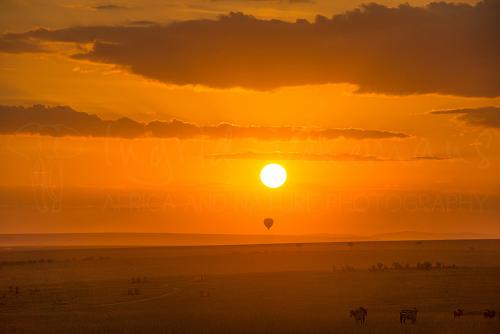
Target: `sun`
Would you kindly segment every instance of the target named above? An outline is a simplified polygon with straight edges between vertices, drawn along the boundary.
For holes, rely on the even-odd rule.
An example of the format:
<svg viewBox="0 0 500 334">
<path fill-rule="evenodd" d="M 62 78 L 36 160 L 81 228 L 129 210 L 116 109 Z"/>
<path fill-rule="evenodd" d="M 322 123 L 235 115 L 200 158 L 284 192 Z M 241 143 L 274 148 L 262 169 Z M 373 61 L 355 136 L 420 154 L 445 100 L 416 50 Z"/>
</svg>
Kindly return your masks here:
<svg viewBox="0 0 500 334">
<path fill-rule="evenodd" d="M 264 185 L 270 188 L 278 188 L 282 186 L 285 182 L 287 178 L 287 173 L 285 169 L 280 165 L 275 163 L 271 163 L 263 167 L 260 173 L 260 179 Z"/>
</svg>

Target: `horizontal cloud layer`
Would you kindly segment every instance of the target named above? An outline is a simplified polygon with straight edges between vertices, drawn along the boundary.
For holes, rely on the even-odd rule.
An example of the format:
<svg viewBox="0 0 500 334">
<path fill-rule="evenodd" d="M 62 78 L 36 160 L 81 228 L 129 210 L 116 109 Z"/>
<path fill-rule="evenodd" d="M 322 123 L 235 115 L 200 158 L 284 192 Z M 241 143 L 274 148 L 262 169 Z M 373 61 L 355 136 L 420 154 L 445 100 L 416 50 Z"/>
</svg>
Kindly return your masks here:
<svg viewBox="0 0 500 334">
<path fill-rule="evenodd" d="M 10 34 L 0 35 L 0 52 L 9 53 L 16 53 L 39 52 L 43 52 L 46 50 L 38 43 L 30 38 L 20 38 L 16 35 Z"/>
<path fill-rule="evenodd" d="M 95 115 L 75 111 L 69 107 L 63 106 L 49 107 L 41 105 L 35 105 L 31 107 L 13 106 L 0 106 L 0 134 L 35 134 L 55 136 L 82 136 L 105 137 L 133 138 L 144 137 L 173 138 L 193 138 L 198 137 L 221 138 L 252 138 L 264 140 L 323 139 L 347 138 L 352 139 L 372 139 L 405 138 L 410 137 L 406 133 L 397 132 L 348 128 L 328 128 L 320 129 L 280 126 L 273 127 L 269 126 L 242 126 L 226 123 L 213 126 L 204 126 L 177 120 L 165 121 L 154 121 L 146 124 L 127 118 L 121 118 L 117 120 L 104 120 Z"/>
<path fill-rule="evenodd" d="M 232 153 L 218 154 L 214 154 L 206 155 L 206 158 L 213 159 L 242 159 L 265 160 L 299 160 L 322 161 L 351 161 L 374 162 L 391 162 L 398 161 L 402 162 L 407 161 L 434 160 L 447 160 L 450 158 L 437 156 L 420 156 L 403 159 L 386 158 L 372 155 L 346 154 L 323 154 L 299 152 L 283 152 L 279 151 L 275 152 L 254 152 L 251 151 L 247 152 Z"/>
<path fill-rule="evenodd" d="M 304 20 L 293 22 L 259 19 L 239 13 L 233 13 L 215 20 L 191 20 L 164 25 L 142 26 L 103 26 L 77 27 L 55 30 L 40 29 L 7 37 L 12 48 L 13 38 L 82 43 L 94 43 L 92 51 L 76 55 L 75 58 L 126 66 L 135 73 L 164 82 L 181 85 L 198 84 L 220 88 L 241 87 L 259 90 L 267 90 L 285 86 L 333 83 L 350 83 L 358 85 L 360 91 L 393 94 L 438 93 L 467 96 L 500 96 L 500 2 L 496 0 L 483 0 L 474 5 L 446 3 L 432 3 L 424 7 L 405 5 L 393 8 L 372 4 L 329 18 L 319 16 L 311 23 Z M 25 51 L 33 51 L 25 44 Z"/>
<path fill-rule="evenodd" d="M 94 9 L 99 10 L 116 10 L 124 9 L 128 8 L 123 6 L 111 4 L 101 4 L 103 5 L 98 5 L 93 7 Z"/>
<path fill-rule="evenodd" d="M 495 128 L 500 129 L 500 107 L 496 106 L 489 106 L 491 107 L 471 108 L 458 109 L 444 110 L 440 110 L 432 111 L 433 114 L 447 114 L 458 115 L 457 119 L 471 125 L 491 128 Z"/>
</svg>

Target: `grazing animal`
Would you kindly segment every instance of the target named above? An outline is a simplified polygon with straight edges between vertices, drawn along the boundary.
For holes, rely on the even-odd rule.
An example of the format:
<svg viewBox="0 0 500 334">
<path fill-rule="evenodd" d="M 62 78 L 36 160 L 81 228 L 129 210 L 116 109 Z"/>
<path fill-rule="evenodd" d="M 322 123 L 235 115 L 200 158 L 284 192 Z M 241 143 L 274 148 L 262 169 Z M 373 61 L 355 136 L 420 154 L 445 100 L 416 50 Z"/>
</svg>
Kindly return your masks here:
<svg viewBox="0 0 500 334">
<path fill-rule="evenodd" d="M 491 319 L 495 317 L 497 313 L 496 312 L 495 310 L 485 309 L 487 310 L 481 311 L 467 311 L 467 312 L 461 309 L 458 309 L 454 311 L 454 319 L 465 316 L 478 316 L 482 315 L 483 317 L 487 319 Z"/>
<path fill-rule="evenodd" d="M 367 314 L 367 309 L 363 307 L 359 307 L 359 308 L 354 310 L 350 310 L 350 317 L 352 317 L 354 318 L 356 323 L 364 324 L 366 320 Z"/>
<path fill-rule="evenodd" d="M 489 319 L 491 319 L 495 317 L 496 316 L 496 312 L 495 310 L 491 310 L 487 309 L 489 310 L 485 310 L 483 313 L 484 318 Z"/>
<path fill-rule="evenodd" d="M 458 318 L 464 315 L 464 311 L 462 309 L 458 309 L 453 312 L 454 316 L 454 319 Z"/>
<path fill-rule="evenodd" d="M 400 311 L 400 322 L 401 324 L 406 323 L 407 320 L 410 320 L 413 325 L 415 323 L 417 319 L 417 316 L 418 310 L 415 308 L 412 309 L 405 309 Z"/>
</svg>

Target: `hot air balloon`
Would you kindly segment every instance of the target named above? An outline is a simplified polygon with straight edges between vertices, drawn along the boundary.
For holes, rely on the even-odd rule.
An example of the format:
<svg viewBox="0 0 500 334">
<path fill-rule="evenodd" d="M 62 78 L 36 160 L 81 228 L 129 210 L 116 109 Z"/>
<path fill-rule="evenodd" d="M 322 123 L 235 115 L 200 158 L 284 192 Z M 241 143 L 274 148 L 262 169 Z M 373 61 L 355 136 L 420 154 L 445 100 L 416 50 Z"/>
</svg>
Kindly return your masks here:
<svg viewBox="0 0 500 334">
<path fill-rule="evenodd" d="M 274 220 L 271 218 L 265 218 L 264 220 L 264 224 L 265 226 L 268 230 L 273 226 Z"/>
</svg>

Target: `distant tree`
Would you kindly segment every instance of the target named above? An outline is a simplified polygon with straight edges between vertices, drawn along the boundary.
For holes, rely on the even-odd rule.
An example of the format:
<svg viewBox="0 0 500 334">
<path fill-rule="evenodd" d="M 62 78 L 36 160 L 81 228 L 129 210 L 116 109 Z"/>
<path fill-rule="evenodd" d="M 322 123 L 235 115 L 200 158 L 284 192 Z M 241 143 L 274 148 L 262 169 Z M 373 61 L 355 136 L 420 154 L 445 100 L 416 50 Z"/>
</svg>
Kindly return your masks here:
<svg viewBox="0 0 500 334">
<path fill-rule="evenodd" d="M 355 268 L 349 265 L 346 265 L 342 267 L 342 271 L 347 272 L 351 272 L 355 271 Z"/>
<path fill-rule="evenodd" d="M 395 262 L 392 264 L 392 268 L 398 270 L 402 270 L 403 268 L 403 267 L 399 262 Z"/>
<path fill-rule="evenodd" d="M 432 263 L 430 262 L 426 261 L 422 263 L 419 262 L 417 265 L 417 268 L 421 270 L 431 270 L 432 268 Z"/>
</svg>

